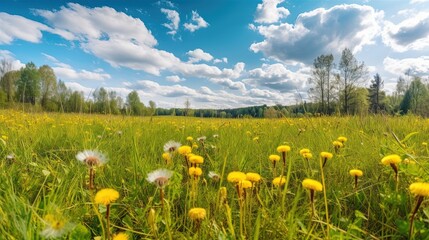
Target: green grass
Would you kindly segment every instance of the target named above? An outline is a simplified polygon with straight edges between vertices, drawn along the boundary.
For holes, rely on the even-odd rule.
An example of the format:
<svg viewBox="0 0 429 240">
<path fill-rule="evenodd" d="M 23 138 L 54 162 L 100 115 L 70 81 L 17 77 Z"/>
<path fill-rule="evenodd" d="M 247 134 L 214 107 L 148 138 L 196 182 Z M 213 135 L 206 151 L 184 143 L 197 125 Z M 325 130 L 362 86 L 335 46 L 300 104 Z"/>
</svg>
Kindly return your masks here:
<svg viewBox="0 0 429 240">
<path fill-rule="evenodd" d="M 46 228 L 45 219 L 48 213 L 60 218 L 66 229 L 63 239 L 92 239 L 103 234 L 105 207 L 93 204 L 94 192 L 88 190 L 88 168 L 74 157 L 77 153 L 86 149 L 97 149 L 109 157 L 108 163 L 96 169 L 95 184 L 97 189 L 112 188 L 120 192 L 120 197 L 111 207 L 111 224 L 109 228 L 112 233 L 125 232 L 133 239 L 324 239 L 402 239 L 408 238 L 409 218 L 416 199 L 408 190 L 409 184 L 419 181 L 429 181 L 428 148 L 421 143 L 429 141 L 429 121 L 418 117 L 333 117 L 286 119 L 207 119 L 175 117 L 136 118 L 132 117 L 47 114 L 26 114 L 10 111 L 0 111 L 0 156 L 1 160 L 0 189 L 0 235 L 8 239 L 44 239 L 40 233 Z M 203 149 L 201 144 L 192 152 L 204 157 L 203 175 L 197 182 L 197 196 L 191 198 L 191 182 L 183 166 L 184 158 L 176 154 L 171 165 L 162 160 L 163 146 L 170 139 L 186 144 L 188 135 L 196 139 L 201 136 L 207 136 Z M 321 181 L 319 154 L 322 150 L 334 153 L 324 168 L 324 173 L 329 225 L 326 218 L 324 192 L 315 193 L 315 214 L 312 219 L 309 192 L 300 185 L 306 177 Z M 257 172 L 263 177 L 257 189 L 248 189 L 241 212 L 235 185 L 225 180 L 230 171 Z M 288 186 L 280 189 L 272 185 L 273 174 L 269 154 L 277 154 L 276 147 L 285 144 L 290 146 L 285 173 L 289 172 Z M 175 172 L 165 190 L 165 207 L 160 204 L 158 188 L 146 180 L 147 174 L 159 168 L 166 168 Z M 429 238 L 429 209 L 425 200 L 416 216 L 413 233 L 416 240 Z M 380 160 L 387 154 L 399 154 L 403 160 L 399 167 L 399 183 L 396 187 L 392 168 L 382 165 Z M 208 214 L 201 223 L 194 222 L 187 216 L 191 207 L 203 207 Z M 358 189 L 353 189 L 354 179 L 348 172 L 356 167 L 365 173 L 359 180 Z M 309 169 L 298 151 L 303 148 L 309 148 L 313 154 Z M 344 147 L 335 154 L 332 142 L 340 136 L 349 138 Z M 219 190 L 222 186 L 227 188 L 227 205 L 219 202 Z M 218 183 L 207 176 L 210 170 L 222 175 Z M 151 209 L 155 209 L 155 218 L 150 222 L 148 217 Z M 277 164 L 277 176 L 281 173 L 282 161 Z M 15 157 L 14 162 L 5 159 L 12 152 Z M 240 232 L 240 218 L 244 224 Z"/>
</svg>

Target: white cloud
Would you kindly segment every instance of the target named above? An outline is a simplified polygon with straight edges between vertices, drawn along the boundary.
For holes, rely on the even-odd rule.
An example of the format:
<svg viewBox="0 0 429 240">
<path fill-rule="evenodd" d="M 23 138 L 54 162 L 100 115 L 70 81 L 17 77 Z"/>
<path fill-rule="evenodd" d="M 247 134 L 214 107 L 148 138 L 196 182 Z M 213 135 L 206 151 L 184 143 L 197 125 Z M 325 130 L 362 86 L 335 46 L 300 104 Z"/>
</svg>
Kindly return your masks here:
<svg viewBox="0 0 429 240">
<path fill-rule="evenodd" d="M 185 29 L 191 32 L 193 32 L 201 28 L 206 28 L 210 25 L 196 12 L 198 11 L 192 11 L 192 22 L 184 24 Z"/>
<path fill-rule="evenodd" d="M 403 75 L 406 71 L 410 70 L 412 75 L 423 77 L 429 76 L 429 56 L 422 56 L 420 57 L 415 58 L 393 59 L 395 58 L 386 57 L 383 61 L 383 63 L 385 70 L 389 72 L 398 76 Z"/>
<path fill-rule="evenodd" d="M 394 50 L 400 52 L 404 52 L 410 50 L 420 50 L 429 46 L 429 12 L 420 12 L 415 14 L 409 15 L 410 17 L 406 19 L 398 24 L 393 23 L 385 20 L 385 25 L 383 31 L 382 38 L 383 36 L 383 42 Z"/>
<path fill-rule="evenodd" d="M 213 63 L 217 64 L 215 63 L 223 63 L 221 62 L 226 63 L 228 63 L 228 59 L 225 57 L 224 57 L 220 59 L 215 59 L 214 58 Z"/>
<path fill-rule="evenodd" d="M 141 80 L 136 82 L 137 83 L 132 86 L 135 88 L 139 90 L 144 90 L 151 93 L 154 96 L 158 95 L 166 97 L 193 96 L 197 94 L 197 93 L 194 89 L 184 86 L 177 84 L 171 86 L 167 85 L 161 85 L 154 81 L 148 80 Z"/>
<path fill-rule="evenodd" d="M 157 44 L 157 42 L 145 25 L 140 19 L 131 17 L 122 12 L 118 12 L 114 9 L 109 7 L 102 7 L 90 8 L 74 3 L 68 3 L 67 5 L 56 11 L 42 10 L 34 10 L 34 14 L 44 17 L 57 31 L 61 31 L 60 35 L 68 40 L 75 40 L 86 41 L 106 39 L 116 39 L 133 42 L 142 45 L 153 46 Z"/>
<path fill-rule="evenodd" d="M 429 2 L 429 0 L 411 0 L 410 3 L 413 4 L 422 3 Z"/>
<path fill-rule="evenodd" d="M 92 71 L 85 70 L 85 69 L 77 71 L 71 66 L 67 64 L 63 63 L 53 56 L 43 53 L 41 54 L 45 56 L 45 57 L 55 65 L 55 66 L 51 68 L 53 69 L 58 79 L 67 80 L 86 80 L 103 81 L 111 78 L 110 74 L 104 73 L 103 74 L 104 70 L 99 68 Z"/>
<path fill-rule="evenodd" d="M 163 26 L 164 26 L 170 30 L 170 31 L 166 33 L 174 36 L 177 32 L 179 25 L 180 21 L 180 17 L 178 12 L 177 11 L 163 8 L 161 8 L 161 12 L 165 14 L 166 14 L 167 19 L 171 22 L 169 23 L 164 23 Z"/>
<path fill-rule="evenodd" d="M 316 56 L 329 53 L 338 54 L 345 48 L 349 48 L 355 53 L 361 50 L 363 46 L 374 43 L 373 39 L 379 34 L 380 28 L 379 24 L 385 13 L 374 10 L 371 6 L 352 5 L 338 5 L 329 9 L 319 8 L 312 11 L 300 14 L 297 18 L 295 24 L 284 23 L 265 26 L 259 26 L 255 27 L 259 33 L 264 37 L 263 41 L 251 45 L 250 49 L 256 53 L 259 52 L 263 53 L 265 57 L 285 62 L 292 61 L 297 61 L 307 63 L 311 63 Z"/>
<path fill-rule="evenodd" d="M 290 13 L 289 10 L 283 7 L 278 7 L 276 6 L 284 1 L 285 0 L 263 0 L 262 4 L 258 4 L 255 16 L 255 22 L 260 23 L 273 23 L 277 22 L 283 18 L 287 17 Z"/>
<path fill-rule="evenodd" d="M 243 82 L 237 81 L 232 81 L 231 79 L 223 78 L 213 78 L 209 80 L 212 82 L 218 84 L 227 88 L 231 90 L 238 90 L 242 92 L 245 92 L 246 90 L 245 84 Z"/>
<path fill-rule="evenodd" d="M 168 76 L 167 75 L 166 80 L 170 82 L 176 83 L 181 82 L 186 80 L 182 78 L 180 78 L 180 77 L 176 75 L 171 75 L 173 76 Z"/>
<path fill-rule="evenodd" d="M 0 60 L 4 60 L 3 59 L 9 62 L 10 62 L 11 66 L 10 65 L 11 69 L 9 70 L 18 70 L 26 66 L 19 60 L 15 59 L 14 54 L 7 50 L 1 50 L 0 48 Z"/>
<path fill-rule="evenodd" d="M 248 84 L 255 87 L 264 87 L 285 92 L 292 92 L 303 87 L 310 76 L 310 72 L 311 70 L 307 67 L 300 68 L 298 71 L 292 71 L 286 68 L 286 66 L 280 63 L 274 64 L 262 64 L 261 68 L 256 68 L 248 71 L 248 76 L 242 81 Z"/>
<path fill-rule="evenodd" d="M 199 61 L 204 61 L 208 62 L 212 60 L 213 58 L 213 56 L 208 53 L 204 52 L 203 50 L 198 48 L 198 49 L 193 50 L 186 53 L 189 57 L 189 61 L 188 62 L 192 63 L 201 62 Z"/>
<path fill-rule="evenodd" d="M 43 35 L 41 31 L 50 31 L 51 29 L 45 25 L 35 21 L 16 15 L 11 15 L 0 11 L 0 44 L 11 44 L 12 40 L 18 39 L 26 41 L 35 43 L 39 43 Z"/>
</svg>

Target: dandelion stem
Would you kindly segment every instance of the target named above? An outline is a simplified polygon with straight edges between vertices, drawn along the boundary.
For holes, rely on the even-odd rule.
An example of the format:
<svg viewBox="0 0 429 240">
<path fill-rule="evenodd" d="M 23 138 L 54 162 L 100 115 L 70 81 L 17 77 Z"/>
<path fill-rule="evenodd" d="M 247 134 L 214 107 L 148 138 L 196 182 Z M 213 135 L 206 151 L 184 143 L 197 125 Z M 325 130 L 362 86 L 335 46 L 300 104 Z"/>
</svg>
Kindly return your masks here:
<svg viewBox="0 0 429 240">
<path fill-rule="evenodd" d="M 163 209 L 164 207 L 164 192 L 162 187 L 158 189 L 160 189 L 160 199 L 162 207 Z"/>
<path fill-rule="evenodd" d="M 354 176 L 355 178 L 354 184 L 355 182 L 354 187 L 356 189 L 357 189 L 358 181 L 358 176 L 357 175 Z"/>
<path fill-rule="evenodd" d="M 110 240 L 110 204 L 107 204 L 106 207 L 106 236 L 107 234 L 106 239 Z"/>
<path fill-rule="evenodd" d="M 326 162 L 327 158 L 324 158 L 325 161 L 322 163 L 323 158 L 321 156 L 320 161 L 321 176 L 323 189 L 324 197 L 325 206 L 326 220 L 327 240 L 328 238 L 329 240 L 329 232 L 330 228 L 329 219 L 328 205 L 326 191 L 326 187 L 324 175 L 323 167 Z"/>
<path fill-rule="evenodd" d="M 413 229 L 414 218 L 420 206 L 423 201 L 424 197 L 422 196 L 418 196 L 416 205 L 414 209 L 410 218 L 410 224 L 409 235 L 409 239 L 412 239 Z"/>
<path fill-rule="evenodd" d="M 92 166 L 91 166 L 89 170 L 89 189 L 91 190 L 95 189 L 94 184 L 94 170 Z"/>
</svg>

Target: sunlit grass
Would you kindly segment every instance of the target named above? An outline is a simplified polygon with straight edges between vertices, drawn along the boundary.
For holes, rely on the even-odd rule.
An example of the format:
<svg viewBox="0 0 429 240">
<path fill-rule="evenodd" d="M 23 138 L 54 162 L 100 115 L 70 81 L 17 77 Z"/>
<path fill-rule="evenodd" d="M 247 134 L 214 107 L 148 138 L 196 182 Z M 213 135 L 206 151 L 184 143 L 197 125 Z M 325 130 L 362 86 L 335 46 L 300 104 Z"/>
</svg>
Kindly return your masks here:
<svg viewBox="0 0 429 240">
<path fill-rule="evenodd" d="M 8 239 L 43 239 L 43 231 L 48 227 L 66 239 L 92 239 L 98 236 L 123 236 L 125 232 L 130 239 L 243 239 L 325 239 L 365 239 L 369 237 L 383 239 L 402 239 L 411 236 L 418 240 L 429 237 L 428 226 L 429 207 L 423 199 L 415 213 L 416 199 L 409 189 L 411 182 L 429 182 L 428 156 L 429 120 L 410 116 L 398 118 L 378 116 L 362 118 L 356 117 L 332 117 L 281 119 L 207 119 L 176 117 L 136 118 L 131 117 L 48 114 L 27 114 L 11 111 L 0 111 L 0 154 L 1 159 L 0 190 L 0 235 Z M 96 150 L 108 157 L 108 162 L 94 168 L 94 190 L 89 189 L 90 175 L 87 165 L 76 159 L 76 154 L 89 149 Z M 108 207 L 94 202 L 95 194 L 103 188 L 115 189 L 120 197 Z M 309 191 L 302 186 L 303 179 L 313 179 L 323 184 L 323 189 L 309 200 Z M 380 160 L 391 154 L 397 154 L 402 160 L 397 166 L 397 178 L 391 167 L 385 167 Z M 148 174 L 158 169 L 173 171 L 167 182 L 162 179 L 148 181 Z M 164 145 L 171 140 L 188 147 L 164 154 Z M 244 179 L 231 183 L 226 178 L 233 171 L 242 172 Z M 334 153 L 331 159 L 319 158 L 321 152 Z M 349 172 L 358 169 L 363 175 Z M 189 150 L 196 156 L 188 156 Z"/>
</svg>

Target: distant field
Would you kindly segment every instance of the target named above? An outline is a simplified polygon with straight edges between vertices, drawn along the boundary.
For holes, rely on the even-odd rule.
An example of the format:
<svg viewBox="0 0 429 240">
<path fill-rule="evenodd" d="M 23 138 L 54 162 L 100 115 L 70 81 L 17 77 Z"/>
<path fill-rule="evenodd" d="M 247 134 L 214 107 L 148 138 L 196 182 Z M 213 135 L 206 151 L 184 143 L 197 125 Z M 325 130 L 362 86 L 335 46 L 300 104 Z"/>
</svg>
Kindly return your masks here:
<svg viewBox="0 0 429 240">
<path fill-rule="evenodd" d="M 403 239 L 408 237 L 410 217 L 416 204 L 416 197 L 408 190 L 411 183 L 429 180 L 428 146 L 429 120 L 416 117 L 335 117 L 280 119 L 205 119 L 181 117 L 122 117 L 118 116 L 63 114 L 27 114 L 11 111 L 0 111 L 0 154 L 1 159 L 0 190 L 0 235 L 2 239 L 43 239 L 49 237 L 64 239 L 89 239 L 110 234 L 115 239 L 126 239 L 114 234 L 125 232 L 129 239 L 381 239 Z M 176 152 L 168 162 L 162 157 L 164 144 L 171 140 L 192 146 L 192 153 L 204 157 L 201 176 L 190 176 L 185 157 Z M 101 166 L 95 166 L 94 190 L 89 189 L 89 167 L 76 159 L 76 155 L 85 150 L 96 150 L 106 155 L 108 161 Z M 426 200 L 415 214 L 413 236 L 417 239 L 429 239 L 429 208 Z M 244 185 L 228 182 L 227 177 L 231 171 L 253 172 L 262 175 L 262 180 L 245 189 Z M 147 180 L 148 173 L 161 168 L 170 170 L 174 173 L 163 188 L 164 199 L 161 203 L 161 190 Z M 111 188 L 119 192 L 119 198 L 110 204 L 109 224 L 106 219 L 106 207 L 94 200 L 95 194 L 103 188 Z M 302 187 L 302 182 L 306 177 L 324 183 L 325 192 L 315 191 L 313 215 L 310 200 L 310 191 Z M 380 159 L 389 154 L 398 154 L 403 161 L 397 165 L 400 179 L 396 181 L 393 167 L 383 165 Z M 286 167 L 281 160 L 274 167 L 268 156 L 276 153 L 279 145 L 288 145 L 291 149 L 286 155 Z M 348 173 L 352 168 L 364 171 L 355 189 L 355 179 Z M 332 142 L 342 135 L 348 140 L 336 151 Z M 333 153 L 322 169 L 320 155 L 322 151 Z M 193 207 L 205 208 L 206 216 L 188 214 Z M 312 156 L 308 161 L 299 153 L 302 148 L 310 149 Z M 282 176 L 286 183 L 281 186 L 272 183 L 273 178 Z M 211 170 L 219 175 L 219 181 L 208 176 Z M 207 137 L 204 142 L 196 140 L 203 136 Z"/>
</svg>

